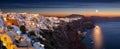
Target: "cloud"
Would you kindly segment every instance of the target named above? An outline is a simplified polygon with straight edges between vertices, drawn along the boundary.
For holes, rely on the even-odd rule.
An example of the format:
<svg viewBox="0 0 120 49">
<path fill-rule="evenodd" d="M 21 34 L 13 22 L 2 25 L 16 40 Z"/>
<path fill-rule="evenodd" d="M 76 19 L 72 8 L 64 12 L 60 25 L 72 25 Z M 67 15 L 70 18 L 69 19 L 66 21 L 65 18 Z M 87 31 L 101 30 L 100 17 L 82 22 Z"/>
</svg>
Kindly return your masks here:
<svg viewBox="0 0 120 49">
<path fill-rule="evenodd" d="M 34 3 L 47 2 L 107 2 L 105 3 L 112 2 L 120 2 L 120 0 L 0 0 L 0 3 Z"/>
<path fill-rule="evenodd" d="M 4 4 L 0 4 L 0 8 L 119 8 L 120 7 L 120 3 L 119 2 L 109 3 L 89 3 L 75 2 L 43 2 L 39 3 L 13 3 L 9 4 L 11 3 L 7 4 L 8 3 Z"/>
<path fill-rule="evenodd" d="M 46 2 L 48 3 L 44 2 L 46 3 L 42 2 L 40 3 L 23 3 L 25 4 L 21 3 L 17 3 L 5 4 L 0 4 L 0 7 L 8 7 L 21 8 L 69 8 L 82 7 L 89 6 L 87 5 L 86 5 L 74 2 L 75 3 L 69 2 Z"/>
</svg>

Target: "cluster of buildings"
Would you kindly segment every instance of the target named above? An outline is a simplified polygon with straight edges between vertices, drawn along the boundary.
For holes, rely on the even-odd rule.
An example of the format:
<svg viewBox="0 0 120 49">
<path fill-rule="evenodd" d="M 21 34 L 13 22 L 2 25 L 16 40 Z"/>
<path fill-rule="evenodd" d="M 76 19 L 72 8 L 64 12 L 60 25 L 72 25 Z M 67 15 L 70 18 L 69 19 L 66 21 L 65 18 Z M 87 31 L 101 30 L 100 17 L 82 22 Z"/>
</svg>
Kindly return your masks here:
<svg viewBox="0 0 120 49">
<path fill-rule="evenodd" d="M 43 29 L 52 30 L 54 26 L 55 27 L 59 26 L 59 24 L 61 21 L 68 22 L 69 22 L 73 20 L 82 19 L 81 17 L 77 18 L 79 17 L 75 18 L 65 18 L 51 17 L 45 17 L 39 14 L 35 14 L 23 13 L 12 13 L 14 12 L 6 13 L 2 13 L 2 11 L 0 11 L 0 39 L 3 43 L 4 47 L 5 45 L 7 49 L 17 49 L 16 43 L 15 45 L 14 42 L 15 41 L 17 40 L 21 43 L 17 45 L 21 45 L 24 46 L 28 45 L 27 46 L 32 44 L 34 48 L 37 49 L 45 49 L 44 46 L 46 45 L 39 43 L 41 42 L 36 42 L 33 41 L 35 40 L 31 40 L 31 38 L 30 38 L 26 35 L 21 35 L 20 26 L 24 25 L 26 29 L 27 34 L 28 32 L 34 30 L 38 36 L 39 37 L 44 39 L 45 38 L 38 34 L 38 33 L 42 31 L 39 29 Z M 9 29 L 8 26 L 13 27 L 13 29 Z M 33 43 L 30 42 L 35 42 Z M 28 46 L 27 48 L 29 48 Z"/>
</svg>

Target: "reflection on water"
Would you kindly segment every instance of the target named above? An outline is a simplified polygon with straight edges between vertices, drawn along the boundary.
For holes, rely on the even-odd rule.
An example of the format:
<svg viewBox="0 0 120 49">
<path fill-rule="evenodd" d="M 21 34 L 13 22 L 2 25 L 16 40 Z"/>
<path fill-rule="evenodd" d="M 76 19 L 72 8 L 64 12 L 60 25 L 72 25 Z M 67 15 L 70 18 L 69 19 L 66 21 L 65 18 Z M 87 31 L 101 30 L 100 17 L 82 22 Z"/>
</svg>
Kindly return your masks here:
<svg viewBox="0 0 120 49">
<path fill-rule="evenodd" d="M 96 23 L 96 25 L 99 25 L 98 28 L 100 28 L 100 29 L 94 29 L 93 31 L 91 30 L 88 31 L 87 36 L 84 38 L 83 42 L 85 43 L 86 45 L 88 45 L 91 49 L 93 49 L 93 47 L 96 47 L 94 46 L 96 44 L 97 45 L 97 43 L 99 43 L 99 42 L 93 42 L 93 33 L 94 33 L 94 39 L 97 38 L 100 40 L 100 38 L 103 39 L 103 41 L 102 40 L 100 44 L 102 44 L 102 46 L 101 47 L 103 47 L 102 49 L 120 49 L 120 22 L 104 22 L 104 23 Z M 96 35 L 97 33 L 96 32 L 99 32 L 99 37 L 98 37 L 98 35 Z M 95 39 L 94 41 L 96 41 Z M 99 30 L 99 31 L 96 30 Z M 97 36 L 95 37 L 95 36 Z M 102 38 L 102 37 L 104 37 Z M 99 27 L 100 26 L 100 27 Z M 101 30 L 101 31 L 100 30 Z M 100 32 L 99 31 L 100 31 Z M 101 33 L 100 32 L 101 32 Z M 101 37 L 100 37 L 101 36 Z M 100 37 L 100 38 L 99 38 Z M 103 42 L 103 43 L 102 42 Z M 94 44 L 94 45 L 93 45 Z M 96 46 L 97 47 L 97 46 Z M 94 49 L 95 49 L 95 48 Z"/>
<path fill-rule="evenodd" d="M 95 26 L 94 30 L 93 31 L 93 39 L 94 45 L 94 49 L 102 49 L 102 44 L 103 46 L 102 42 L 103 44 L 102 35 L 101 28 L 99 26 Z"/>
</svg>

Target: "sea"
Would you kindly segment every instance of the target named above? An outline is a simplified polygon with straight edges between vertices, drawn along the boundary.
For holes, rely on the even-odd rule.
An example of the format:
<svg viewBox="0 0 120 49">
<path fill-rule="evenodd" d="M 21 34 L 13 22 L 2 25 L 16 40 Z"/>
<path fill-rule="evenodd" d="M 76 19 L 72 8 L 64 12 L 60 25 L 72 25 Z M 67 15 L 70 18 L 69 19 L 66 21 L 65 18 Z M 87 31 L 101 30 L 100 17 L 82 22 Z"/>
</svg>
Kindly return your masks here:
<svg viewBox="0 0 120 49">
<path fill-rule="evenodd" d="M 120 49 L 120 22 L 99 22 L 101 23 L 96 23 L 95 25 L 100 27 L 101 29 L 102 42 L 103 40 L 102 45 L 103 46 L 102 49 Z M 87 45 L 85 46 L 91 47 L 89 48 L 93 49 L 95 45 L 93 44 L 95 44 L 93 36 L 94 32 L 93 34 L 94 30 L 93 32 L 94 28 L 93 30 L 88 30 L 87 36 L 84 38 L 83 43 Z M 99 36 L 95 36 L 97 37 Z M 98 38 L 98 39 L 99 39 L 100 38 Z"/>
</svg>

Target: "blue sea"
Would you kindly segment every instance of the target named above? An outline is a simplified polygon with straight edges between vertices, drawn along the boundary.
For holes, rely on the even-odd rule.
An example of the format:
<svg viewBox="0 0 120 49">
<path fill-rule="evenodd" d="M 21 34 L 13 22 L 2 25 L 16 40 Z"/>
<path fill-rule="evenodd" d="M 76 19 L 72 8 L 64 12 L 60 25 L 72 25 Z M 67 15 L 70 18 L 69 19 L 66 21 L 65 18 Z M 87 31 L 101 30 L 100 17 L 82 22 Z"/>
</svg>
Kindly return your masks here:
<svg viewBox="0 0 120 49">
<path fill-rule="evenodd" d="M 105 22 L 103 23 L 97 23 L 95 24 L 101 27 L 101 28 L 103 39 L 104 43 L 103 41 L 103 49 L 120 49 L 120 22 Z M 93 40 L 91 39 L 93 39 L 92 36 L 93 31 L 90 30 L 90 32 L 89 30 L 87 35 L 83 41 L 86 45 L 92 48 L 93 48 L 94 44 Z"/>
</svg>

